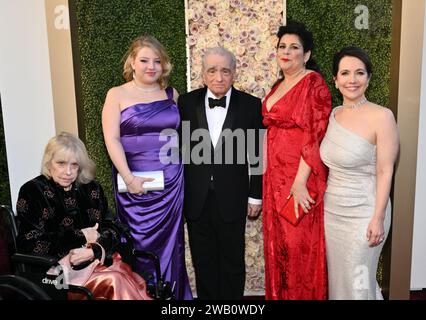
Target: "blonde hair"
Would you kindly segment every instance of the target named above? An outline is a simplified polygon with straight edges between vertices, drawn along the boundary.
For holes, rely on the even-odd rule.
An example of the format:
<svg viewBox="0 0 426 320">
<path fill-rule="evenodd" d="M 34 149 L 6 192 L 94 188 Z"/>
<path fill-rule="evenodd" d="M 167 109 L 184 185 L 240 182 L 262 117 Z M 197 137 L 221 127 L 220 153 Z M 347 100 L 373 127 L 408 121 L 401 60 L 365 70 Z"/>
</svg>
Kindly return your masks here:
<svg viewBox="0 0 426 320">
<path fill-rule="evenodd" d="M 163 89 L 167 87 L 168 82 L 172 68 L 172 63 L 171 65 L 170 59 L 164 47 L 155 37 L 151 36 L 141 36 L 133 40 L 133 41 L 125 56 L 125 60 L 123 70 L 123 76 L 126 81 L 131 81 L 133 78 L 133 73 L 134 71 L 131 65 L 132 61 L 136 58 L 136 56 L 141 48 L 148 47 L 154 51 L 159 57 L 161 62 L 162 70 L 162 74 L 159 79 L 158 82 L 161 88 Z"/>
<path fill-rule="evenodd" d="M 61 132 L 61 133 L 50 139 L 46 145 L 42 161 L 41 174 L 50 179 L 52 178 L 50 173 L 49 166 L 55 154 L 64 152 L 65 153 L 71 152 L 76 157 L 79 167 L 79 171 L 76 179 L 77 183 L 86 184 L 92 181 L 95 177 L 96 166 L 93 161 L 89 157 L 85 145 L 78 137 L 66 132 Z"/>
</svg>

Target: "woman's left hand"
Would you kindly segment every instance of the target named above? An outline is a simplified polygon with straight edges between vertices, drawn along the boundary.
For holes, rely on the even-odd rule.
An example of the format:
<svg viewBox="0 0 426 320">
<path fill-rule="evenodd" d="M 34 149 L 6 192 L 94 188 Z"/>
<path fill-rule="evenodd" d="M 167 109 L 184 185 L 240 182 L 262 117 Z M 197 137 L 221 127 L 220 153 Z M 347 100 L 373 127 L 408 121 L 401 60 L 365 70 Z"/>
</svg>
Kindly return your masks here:
<svg viewBox="0 0 426 320">
<path fill-rule="evenodd" d="M 369 245 L 371 247 L 377 246 L 383 242 L 385 237 L 384 230 L 384 226 L 383 219 L 373 217 L 370 222 L 367 229 L 367 234 L 366 234 Z"/>
<path fill-rule="evenodd" d="M 73 265 L 78 265 L 84 262 L 94 259 L 94 253 L 92 249 L 90 248 L 78 248 L 70 250 L 69 254 L 70 264 Z"/>
<path fill-rule="evenodd" d="M 293 195 L 294 199 L 295 213 L 297 218 L 299 217 L 298 208 L 299 204 L 300 205 L 304 212 L 308 213 L 311 208 L 311 204 L 315 204 L 315 202 L 311 197 L 305 184 L 301 183 L 299 183 L 295 181 L 292 186 L 290 191 L 290 195 Z"/>
<path fill-rule="evenodd" d="M 86 239 L 86 242 L 89 243 L 93 243 L 97 241 L 100 235 L 97 230 L 98 228 L 98 223 L 96 223 L 94 227 L 90 227 L 82 229 L 81 230 L 83 233 Z"/>
</svg>

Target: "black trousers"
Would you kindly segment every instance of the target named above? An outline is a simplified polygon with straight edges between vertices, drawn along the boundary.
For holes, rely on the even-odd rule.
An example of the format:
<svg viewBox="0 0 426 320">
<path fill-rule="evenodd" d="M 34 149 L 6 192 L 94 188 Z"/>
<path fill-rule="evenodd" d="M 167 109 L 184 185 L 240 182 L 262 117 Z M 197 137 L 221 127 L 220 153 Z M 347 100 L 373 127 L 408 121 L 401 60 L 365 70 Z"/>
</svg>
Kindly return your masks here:
<svg viewBox="0 0 426 320">
<path fill-rule="evenodd" d="M 224 222 L 220 216 L 217 201 L 214 190 L 211 189 L 206 200 L 201 216 L 198 220 L 192 221 L 187 221 L 190 247 L 196 280 L 197 295 L 200 300 L 213 300 L 224 299 L 229 300 L 242 299 L 244 294 L 245 278 L 245 232 L 246 218 L 230 223 Z"/>
</svg>

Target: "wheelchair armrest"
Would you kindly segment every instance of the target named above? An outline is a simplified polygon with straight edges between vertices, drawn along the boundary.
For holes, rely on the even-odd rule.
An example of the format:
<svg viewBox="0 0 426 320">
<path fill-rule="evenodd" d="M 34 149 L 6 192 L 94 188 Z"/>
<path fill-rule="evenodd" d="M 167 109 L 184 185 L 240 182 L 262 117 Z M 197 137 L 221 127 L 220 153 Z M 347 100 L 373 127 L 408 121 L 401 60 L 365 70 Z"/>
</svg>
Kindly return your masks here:
<svg viewBox="0 0 426 320">
<path fill-rule="evenodd" d="M 155 299 L 167 300 L 172 299 L 173 295 L 174 287 L 171 286 L 170 282 L 164 280 L 162 276 L 159 258 L 155 253 L 148 251 L 142 250 L 138 250 L 134 249 L 132 254 L 136 257 L 142 257 L 150 259 L 153 263 L 155 267 L 156 278 L 156 282 L 152 288 L 148 285 L 147 289 L 149 294 Z"/>
<path fill-rule="evenodd" d="M 16 253 L 12 255 L 12 261 L 16 263 L 37 266 L 46 267 L 46 268 L 54 266 L 58 264 L 58 259 L 54 257 L 42 256 L 40 256 L 25 254 Z"/>
<path fill-rule="evenodd" d="M 58 260 L 56 257 L 48 256 L 40 256 L 25 254 L 16 253 L 12 255 L 12 261 L 15 263 L 20 264 L 24 266 L 48 268 L 58 265 Z M 79 286 L 68 284 L 68 292 L 78 293 L 83 295 L 89 300 L 94 300 L 93 294 L 90 290 L 82 286 Z M 40 274 L 44 277 L 46 275 L 43 273 Z M 31 274 L 27 272 L 26 275 L 28 276 Z M 22 271 L 25 272 L 25 270 Z"/>
<path fill-rule="evenodd" d="M 158 256 L 154 253 L 149 251 L 139 250 L 134 249 L 133 251 L 133 255 L 136 257 L 142 257 L 150 259 L 153 262 L 155 269 L 157 281 L 158 280 L 162 279 L 161 269 L 160 266 L 160 262 Z"/>
<path fill-rule="evenodd" d="M 12 275 L 0 275 L 0 286 L 18 294 L 19 296 L 29 300 L 52 300 L 43 289 L 31 281 L 27 279 L 20 276 Z"/>
</svg>

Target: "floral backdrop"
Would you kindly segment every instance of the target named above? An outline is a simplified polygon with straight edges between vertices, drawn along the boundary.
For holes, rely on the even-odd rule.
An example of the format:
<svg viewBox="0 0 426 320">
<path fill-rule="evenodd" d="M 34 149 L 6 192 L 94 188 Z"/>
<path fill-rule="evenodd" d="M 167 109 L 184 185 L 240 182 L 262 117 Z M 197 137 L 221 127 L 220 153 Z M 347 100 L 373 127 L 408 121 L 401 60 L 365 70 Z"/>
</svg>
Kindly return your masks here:
<svg viewBox="0 0 426 320">
<path fill-rule="evenodd" d="M 188 63 L 189 67 L 188 84 L 188 90 L 192 90 L 203 86 L 201 71 L 201 59 L 206 48 L 210 47 L 223 46 L 235 54 L 237 61 L 237 71 L 235 87 L 258 97 L 263 98 L 277 78 L 278 68 L 275 59 L 276 33 L 283 20 L 284 2 L 280 0 L 186 0 Z M 261 218 L 254 221 L 248 221 L 246 231 L 246 295 L 264 295 L 264 270 L 262 224 Z M 185 229 L 186 245 L 186 260 L 188 273 L 193 291 L 195 294 L 195 279 L 188 245 L 187 232 Z"/>
</svg>

